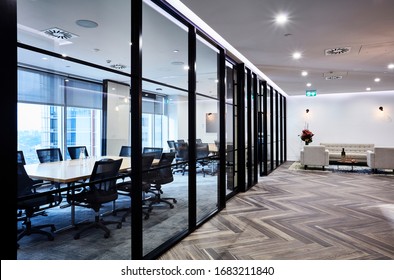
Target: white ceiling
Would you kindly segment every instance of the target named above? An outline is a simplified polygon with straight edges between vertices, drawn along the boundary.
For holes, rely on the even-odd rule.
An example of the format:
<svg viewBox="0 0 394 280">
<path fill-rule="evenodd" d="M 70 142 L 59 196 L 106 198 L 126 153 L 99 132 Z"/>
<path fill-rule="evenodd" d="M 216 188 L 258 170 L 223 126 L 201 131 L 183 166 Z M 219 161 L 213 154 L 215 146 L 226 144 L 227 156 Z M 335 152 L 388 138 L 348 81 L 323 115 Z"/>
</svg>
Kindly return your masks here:
<svg viewBox="0 0 394 280">
<path fill-rule="evenodd" d="M 394 91 L 394 69 L 390 70 L 387 67 L 389 63 L 394 63 L 394 0 L 388 0 L 264 0 L 180 0 L 184 4 L 251 62 L 256 66 L 284 91 L 289 95 L 305 95 L 306 89 L 316 89 L 318 94 L 362 92 L 368 87 L 373 91 Z M 325 49 L 351 47 L 351 51 L 346 54 L 330 56 L 325 56 Z M 284 26 L 279 26 L 274 23 L 274 16 L 279 13 L 286 13 L 290 21 Z M 337 75 L 343 75 L 342 79 L 326 80 L 323 74 L 331 72 Z M 300 60 L 293 60 L 291 54 L 295 51 L 301 51 L 303 56 Z M 300 76 L 302 70 L 308 71 L 309 75 L 305 77 Z M 382 78 L 379 83 L 373 82 L 376 77 Z M 310 88 L 306 87 L 307 82 L 313 83 Z"/>
<path fill-rule="evenodd" d="M 387 65 L 394 62 L 394 0 L 332 0 L 328 1 L 310 0 L 182 0 L 182 2 L 193 11 L 245 57 L 257 67 L 288 95 L 304 95 L 306 89 L 316 89 L 318 94 L 358 92 L 364 92 L 367 86 L 373 91 L 394 91 L 394 70 L 388 70 Z M 123 72 L 130 72 L 130 57 L 124 55 L 129 53 L 130 31 L 130 1 L 86 0 L 18 0 L 18 40 L 42 48 L 59 53 L 66 53 L 70 56 L 107 67 L 119 63 L 128 66 Z M 144 68 L 152 70 L 151 77 L 164 83 L 170 78 L 179 78 L 183 84 L 187 83 L 185 72 L 175 77 L 168 77 L 168 73 L 172 72 L 169 59 L 171 50 L 186 48 L 182 44 L 186 43 L 185 35 L 162 22 L 156 23 L 161 18 L 154 14 L 150 14 L 149 25 L 144 26 L 153 36 L 146 36 L 143 43 L 145 62 L 150 60 L 153 65 Z M 20 51 L 19 61 L 26 64 L 37 65 L 58 71 L 100 79 L 104 78 L 111 79 L 105 71 L 94 72 L 90 69 L 66 61 L 48 66 L 50 61 L 42 62 L 42 57 Z M 59 27 L 79 36 L 70 40 L 73 44 L 64 44 L 42 35 L 42 30 L 52 27 Z M 324 56 L 325 48 L 351 47 L 351 51 L 347 54 L 332 56 Z M 79 19 L 90 19 L 99 23 L 99 27 L 94 29 L 78 27 L 74 22 Z M 275 25 L 273 19 L 278 12 L 288 13 L 289 23 L 283 27 Z M 343 79 L 333 80 L 325 80 L 324 73 L 343 74 Z M 291 58 L 292 51 L 302 51 L 303 57 L 297 61 Z M 303 69 L 310 73 L 307 77 L 300 76 Z M 373 82 L 376 77 L 382 78 L 379 83 Z M 313 83 L 310 88 L 305 87 L 307 82 Z M 158 87 L 152 84 L 152 92 Z M 168 36 L 173 36 L 173 40 L 168 40 Z M 119 80 L 119 75 L 112 79 Z M 156 54 L 152 56 L 145 53 Z"/>
</svg>

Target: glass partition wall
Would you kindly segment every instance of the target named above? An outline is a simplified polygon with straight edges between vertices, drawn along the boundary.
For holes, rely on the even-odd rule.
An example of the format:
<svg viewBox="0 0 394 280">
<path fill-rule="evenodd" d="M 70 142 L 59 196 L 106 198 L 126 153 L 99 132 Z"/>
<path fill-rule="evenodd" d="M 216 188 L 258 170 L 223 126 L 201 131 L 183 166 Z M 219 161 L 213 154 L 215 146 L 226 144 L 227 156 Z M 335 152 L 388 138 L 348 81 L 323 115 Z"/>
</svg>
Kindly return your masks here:
<svg viewBox="0 0 394 280">
<path fill-rule="evenodd" d="M 225 50 L 175 11 L 159 1 L 121 0 L 113 2 L 101 0 L 91 1 L 46 1 L 47 7 L 40 1 L 17 0 L 18 38 L 18 103 L 17 112 L 18 150 L 24 150 L 27 165 L 38 163 L 35 149 L 52 147 L 61 148 L 65 162 L 70 160 L 67 147 L 85 145 L 90 159 L 121 156 L 121 147 L 129 147 L 129 154 L 124 157 L 131 159 L 132 198 L 123 196 L 114 203 L 105 204 L 100 213 L 104 219 L 120 220 L 121 216 L 113 213 L 116 208 L 130 207 L 132 213 L 124 219 L 121 228 L 112 227 L 110 239 L 103 238 L 101 232 L 93 230 L 77 240 L 72 240 L 73 231 L 68 229 L 74 212 L 76 222 L 92 218 L 90 211 L 72 211 L 66 204 L 49 212 L 47 218 L 62 230 L 55 232 L 55 242 L 43 242 L 42 238 L 32 236 L 21 240 L 21 246 L 17 253 L 17 259 L 154 259 L 225 206 L 225 199 L 256 184 L 255 151 L 261 131 L 254 130 L 257 115 L 266 114 L 260 126 L 268 133 L 263 138 L 266 167 L 271 160 L 272 149 L 270 136 L 273 132 L 273 88 L 266 86 L 265 97 L 257 96 L 258 76 L 226 54 Z M 169 171 L 165 180 L 150 183 L 151 190 L 142 190 L 149 173 L 141 168 L 142 154 L 149 149 L 160 149 L 160 154 L 149 172 L 163 173 Z M 277 145 L 285 145 L 285 98 L 277 100 L 279 119 Z M 173 155 L 169 168 L 162 163 Z M 76 11 L 75 18 L 69 16 L 68 9 Z M 280 148 L 280 162 L 287 160 Z M 264 112 L 257 110 L 265 101 Z"/>
</svg>

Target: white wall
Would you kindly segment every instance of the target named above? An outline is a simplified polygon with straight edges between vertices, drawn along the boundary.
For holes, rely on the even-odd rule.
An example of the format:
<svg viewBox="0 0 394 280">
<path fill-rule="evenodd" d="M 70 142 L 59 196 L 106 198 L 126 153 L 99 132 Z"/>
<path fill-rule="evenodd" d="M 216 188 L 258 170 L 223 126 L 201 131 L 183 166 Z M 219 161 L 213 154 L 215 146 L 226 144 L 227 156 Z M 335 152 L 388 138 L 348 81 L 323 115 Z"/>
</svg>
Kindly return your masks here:
<svg viewBox="0 0 394 280">
<path fill-rule="evenodd" d="M 130 145 L 131 141 L 130 138 L 130 134 L 128 129 L 130 126 L 130 103 L 125 101 L 128 100 L 129 94 L 129 86 L 109 81 L 108 84 L 108 91 L 107 114 L 107 155 L 118 155 L 120 151 L 121 145 Z"/>
<path fill-rule="evenodd" d="M 301 96 L 287 97 L 287 159 L 291 161 L 295 160 L 299 160 L 300 151 L 304 143 L 299 136 L 303 128 L 308 127 L 314 134 L 312 145 L 318 145 L 322 142 L 337 143 L 371 143 L 377 146 L 394 146 L 394 91 L 381 93 L 375 92 L 347 94 L 329 94 L 312 97 Z M 383 113 L 378 108 L 383 105 Z M 310 110 L 307 115 L 306 109 Z"/>
</svg>

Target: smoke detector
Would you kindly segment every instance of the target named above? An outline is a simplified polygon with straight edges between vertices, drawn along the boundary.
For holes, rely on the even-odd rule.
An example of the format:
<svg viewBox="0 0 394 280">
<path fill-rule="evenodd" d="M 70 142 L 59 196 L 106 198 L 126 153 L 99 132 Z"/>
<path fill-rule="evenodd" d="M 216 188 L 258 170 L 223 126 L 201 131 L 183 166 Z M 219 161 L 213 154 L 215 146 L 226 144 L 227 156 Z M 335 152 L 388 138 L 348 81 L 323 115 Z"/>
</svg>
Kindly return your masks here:
<svg viewBox="0 0 394 280">
<path fill-rule="evenodd" d="M 57 39 L 66 40 L 74 38 L 79 37 L 78 35 L 72 33 L 61 29 L 56 27 L 54 27 L 41 31 L 44 33 L 49 36 L 57 38 Z"/>
<path fill-rule="evenodd" d="M 325 50 L 325 54 L 326 56 L 337 55 L 345 54 L 349 52 L 350 52 L 351 48 L 352 47 L 336 47 L 338 48 L 333 48 L 327 49 Z"/>
</svg>

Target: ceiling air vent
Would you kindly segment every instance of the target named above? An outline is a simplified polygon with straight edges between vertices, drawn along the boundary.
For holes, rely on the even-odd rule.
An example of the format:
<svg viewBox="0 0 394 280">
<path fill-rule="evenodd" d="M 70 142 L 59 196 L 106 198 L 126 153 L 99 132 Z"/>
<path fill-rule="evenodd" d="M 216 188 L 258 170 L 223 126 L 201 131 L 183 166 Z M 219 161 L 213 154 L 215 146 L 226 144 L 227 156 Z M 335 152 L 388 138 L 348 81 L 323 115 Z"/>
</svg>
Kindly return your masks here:
<svg viewBox="0 0 394 280">
<path fill-rule="evenodd" d="M 343 78 L 343 76 L 328 76 L 324 78 L 327 80 L 338 80 Z"/>
<path fill-rule="evenodd" d="M 58 39 L 66 40 L 78 37 L 78 35 L 74 34 L 56 27 L 54 27 L 41 31 L 43 32 L 47 35 L 54 37 Z"/>
<path fill-rule="evenodd" d="M 126 65 L 120 64 L 112 64 L 114 65 L 110 65 L 110 67 L 118 70 L 125 69 L 126 67 Z"/>
<path fill-rule="evenodd" d="M 346 73 L 348 72 L 344 72 L 336 71 L 338 72 L 331 71 L 329 72 L 323 73 L 323 78 L 324 76 L 325 80 L 337 80 L 341 79 L 348 74 Z"/>
<path fill-rule="evenodd" d="M 336 48 L 332 48 L 328 49 L 325 50 L 325 54 L 326 56 L 337 55 L 345 54 L 349 52 L 350 52 L 351 48 L 352 47 L 340 47 Z"/>
</svg>

